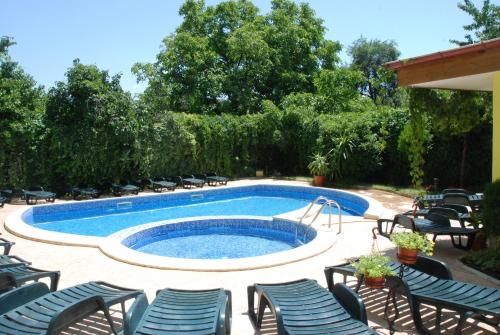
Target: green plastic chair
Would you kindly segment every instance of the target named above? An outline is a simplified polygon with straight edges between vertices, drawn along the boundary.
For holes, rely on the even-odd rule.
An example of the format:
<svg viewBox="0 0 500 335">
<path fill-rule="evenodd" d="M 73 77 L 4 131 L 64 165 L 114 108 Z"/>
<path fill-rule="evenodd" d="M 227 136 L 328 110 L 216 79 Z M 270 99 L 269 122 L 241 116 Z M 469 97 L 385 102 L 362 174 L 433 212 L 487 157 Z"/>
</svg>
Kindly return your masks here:
<svg viewBox="0 0 500 335">
<path fill-rule="evenodd" d="M 40 334 L 55 335 L 69 326 L 80 321 L 84 318 L 99 311 L 103 312 L 114 334 L 118 334 L 118 329 L 116 329 L 109 313 L 109 307 L 116 304 L 121 304 L 123 314 L 125 315 L 125 302 L 141 295 L 142 291 L 123 288 L 103 282 L 90 282 L 68 288 L 60 291 L 50 292 L 47 286 L 43 283 L 35 283 L 16 288 L 0 295 L 0 334 Z"/>
<path fill-rule="evenodd" d="M 232 307 L 231 292 L 222 289 L 202 290 L 195 291 L 181 290 L 167 288 L 158 291 L 155 300 L 149 305 L 146 297 L 142 296 L 137 299 L 124 317 L 124 335 L 145 335 L 168 334 L 229 335 L 231 330 Z"/>
<path fill-rule="evenodd" d="M 278 335 L 295 334 L 299 335 L 340 334 L 378 334 L 367 325 L 366 311 L 362 301 L 353 291 L 343 284 L 339 284 L 333 288 L 333 294 L 313 280 L 309 279 L 302 279 L 297 281 L 274 284 L 255 284 L 247 288 L 248 298 L 248 314 L 255 327 L 260 330 L 264 315 L 265 308 L 269 307 L 276 319 Z M 258 297 L 257 315 L 255 312 L 255 293 Z"/>
<path fill-rule="evenodd" d="M 499 327 L 500 309 L 500 289 L 491 288 L 480 285 L 453 280 L 451 272 L 444 262 L 425 256 L 418 256 L 416 264 L 405 268 L 402 278 L 396 277 L 390 277 L 393 286 L 398 288 L 399 292 L 407 297 L 413 319 L 419 334 L 432 334 L 423 324 L 420 309 L 422 303 L 436 307 L 435 324 L 439 334 L 442 308 L 457 312 L 460 316 L 455 333 L 459 334 L 463 327 L 467 318 L 477 318 L 496 327 Z M 341 274 L 346 282 L 346 276 L 354 276 L 355 271 L 350 262 L 325 268 L 325 274 L 329 289 L 332 290 L 334 286 L 334 273 Z M 390 266 L 397 274 L 402 265 L 396 262 L 391 262 Z M 364 278 L 360 277 L 357 282 L 356 291 L 361 287 Z M 489 321 L 486 316 L 490 317 Z"/>
</svg>

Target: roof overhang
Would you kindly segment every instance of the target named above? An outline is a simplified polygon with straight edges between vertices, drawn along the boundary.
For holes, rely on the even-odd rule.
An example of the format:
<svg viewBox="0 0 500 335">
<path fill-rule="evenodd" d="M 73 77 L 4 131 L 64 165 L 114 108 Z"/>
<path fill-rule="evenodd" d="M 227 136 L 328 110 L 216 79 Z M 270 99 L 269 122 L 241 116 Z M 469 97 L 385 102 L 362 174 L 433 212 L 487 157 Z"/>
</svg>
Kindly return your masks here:
<svg viewBox="0 0 500 335">
<path fill-rule="evenodd" d="M 418 57 L 386 63 L 385 65 L 397 71 L 399 86 L 454 89 L 463 90 L 493 91 L 493 87 L 492 83 L 493 73 L 500 70 L 500 38 L 490 40 L 458 48 L 430 54 Z"/>
</svg>

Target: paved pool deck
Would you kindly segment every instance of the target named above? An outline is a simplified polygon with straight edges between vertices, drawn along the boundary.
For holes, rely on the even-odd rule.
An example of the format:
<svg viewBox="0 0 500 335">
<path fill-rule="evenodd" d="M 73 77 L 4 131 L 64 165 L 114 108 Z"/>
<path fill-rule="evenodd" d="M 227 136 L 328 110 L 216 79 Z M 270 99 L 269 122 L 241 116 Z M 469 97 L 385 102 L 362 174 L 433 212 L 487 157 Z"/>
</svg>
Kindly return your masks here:
<svg viewBox="0 0 500 335">
<path fill-rule="evenodd" d="M 61 270 L 60 289 L 92 280 L 103 280 L 121 286 L 142 289 L 146 292 L 150 301 L 154 298 L 156 290 L 167 287 L 186 289 L 197 289 L 223 287 L 232 291 L 233 297 L 233 309 L 232 334 L 257 334 L 247 316 L 247 304 L 246 287 L 254 283 L 266 283 L 290 281 L 302 278 L 313 278 L 326 287 L 323 271 L 325 266 L 337 264 L 370 252 L 372 245 L 371 229 L 376 225 L 375 220 L 361 219 L 343 224 L 342 231 L 331 249 L 311 258 L 293 263 L 260 269 L 228 272 L 197 272 L 148 268 L 124 263 L 107 257 L 98 248 L 65 246 L 33 241 L 16 236 L 6 231 L 3 225 L 0 229 L 3 238 L 16 242 L 10 253 L 31 261 L 34 267 L 49 270 Z M 500 287 L 498 284 L 469 270 L 461 265 L 457 260 L 466 252 L 452 248 L 448 237 L 437 240 L 435 257 L 444 261 L 451 267 L 454 277 L 459 280 L 478 283 L 493 287 Z M 392 218 L 396 213 L 411 209 L 412 199 L 383 191 L 369 189 L 349 191 L 376 199 L 385 207 L 380 215 L 384 218 Z M 380 297 L 365 290 L 361 292 L 366 301 L 370 324 L 382 333 L 388 333 L 386 322 L 382 319 L 383 311 Z M 499 330 L 474 321 L 469 321 L 463 334 L 498 334 Z M 403 309 L 401 320 L 395 325 L 402 335 L 414 332 L 408 312 Z M 389 240 L 379 237 L 378 248 L 395 260 L 395 247 Z M 4 222 L 6 217 L 11 213 L 26 205 L 20 201 L 0 209 L 0 222 Z M 82 334 L 109 334 L 105 327 L 87 329 L 83 326 L 68 332 Z M 443 323 L 446 333 L 452 333 L 457 320 L 453 315 L 445 313 Z M 272 184 L 307 185 L 307 183 L 264 179 L 258 181 Z M 268 315 L 270 325 L 261 331 L 260 334 L 273 334 L 272 318 Z M 255 179 L 229 182 L 234 185 L 246 185 L 255 183 Z"/>
</svg>

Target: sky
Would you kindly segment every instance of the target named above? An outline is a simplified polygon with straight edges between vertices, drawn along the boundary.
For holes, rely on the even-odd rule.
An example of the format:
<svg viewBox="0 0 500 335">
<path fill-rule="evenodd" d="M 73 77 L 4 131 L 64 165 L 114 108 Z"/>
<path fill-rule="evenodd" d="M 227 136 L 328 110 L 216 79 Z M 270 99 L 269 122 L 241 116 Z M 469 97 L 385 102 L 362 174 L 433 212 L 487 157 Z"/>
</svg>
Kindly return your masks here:
<svg viewBox="0 0 500 335">
<path fill-rule="evenodd" d="M 134 94 L 142 92 L 146 85 L 138 82 L 130 70 L 134 63 L 154 62 L 160 50 L 163 38 L 173 33 L 182 20 L 177 11 L 184 0 L 0 0 L 0 36 L 11 36 L 17 44 L 9 49 L 10 55 L 40 84 L 49 89 L 58 81 L 65 80 L 65 73 L 76 57 L 84 64 L 94 64 L 113 75 L 122 73 L 121 86 Z M 298 2 L 307 2 L 324 21 L 327 39 L 338 41 L 344 46 L 341 56 L 345 64 L 351 61 L 345 49 L 362 35 L 368 39 L 392 40 L 396 42 L 402 58 L 412 57 L 456 47 L 448 40 L 453 39 L 462 40 L 465 34 L 463 26 L 472 22 L 472 18 L 457 7 L 458 0 L 311 0 Z M 263 15 L 270 10 L 270 0 L 252 0 Z M 214 5 L 221 0 L 206 0 L 206 5 Z M 473 0 L 477 7 L 482 7 L 482 0 Z"/>
</svg>

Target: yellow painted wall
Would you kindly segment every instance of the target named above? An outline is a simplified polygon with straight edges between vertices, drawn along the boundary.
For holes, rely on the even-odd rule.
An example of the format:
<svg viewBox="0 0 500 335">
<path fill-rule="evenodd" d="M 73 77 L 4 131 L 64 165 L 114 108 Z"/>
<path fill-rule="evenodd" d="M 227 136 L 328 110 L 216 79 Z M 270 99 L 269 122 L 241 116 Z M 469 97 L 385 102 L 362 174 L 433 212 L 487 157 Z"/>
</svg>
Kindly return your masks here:
<svg viewBox="0 0 500 335">
<path fill-rule="evenodd" d="M 500 178 L 500 71 L 496 71 L 494 75 L 493 80 L 493 143 L 492 148 L 493 150 L 492 155 L 493 159 L 492 168 L 492 182 Z"/>
</svg>

